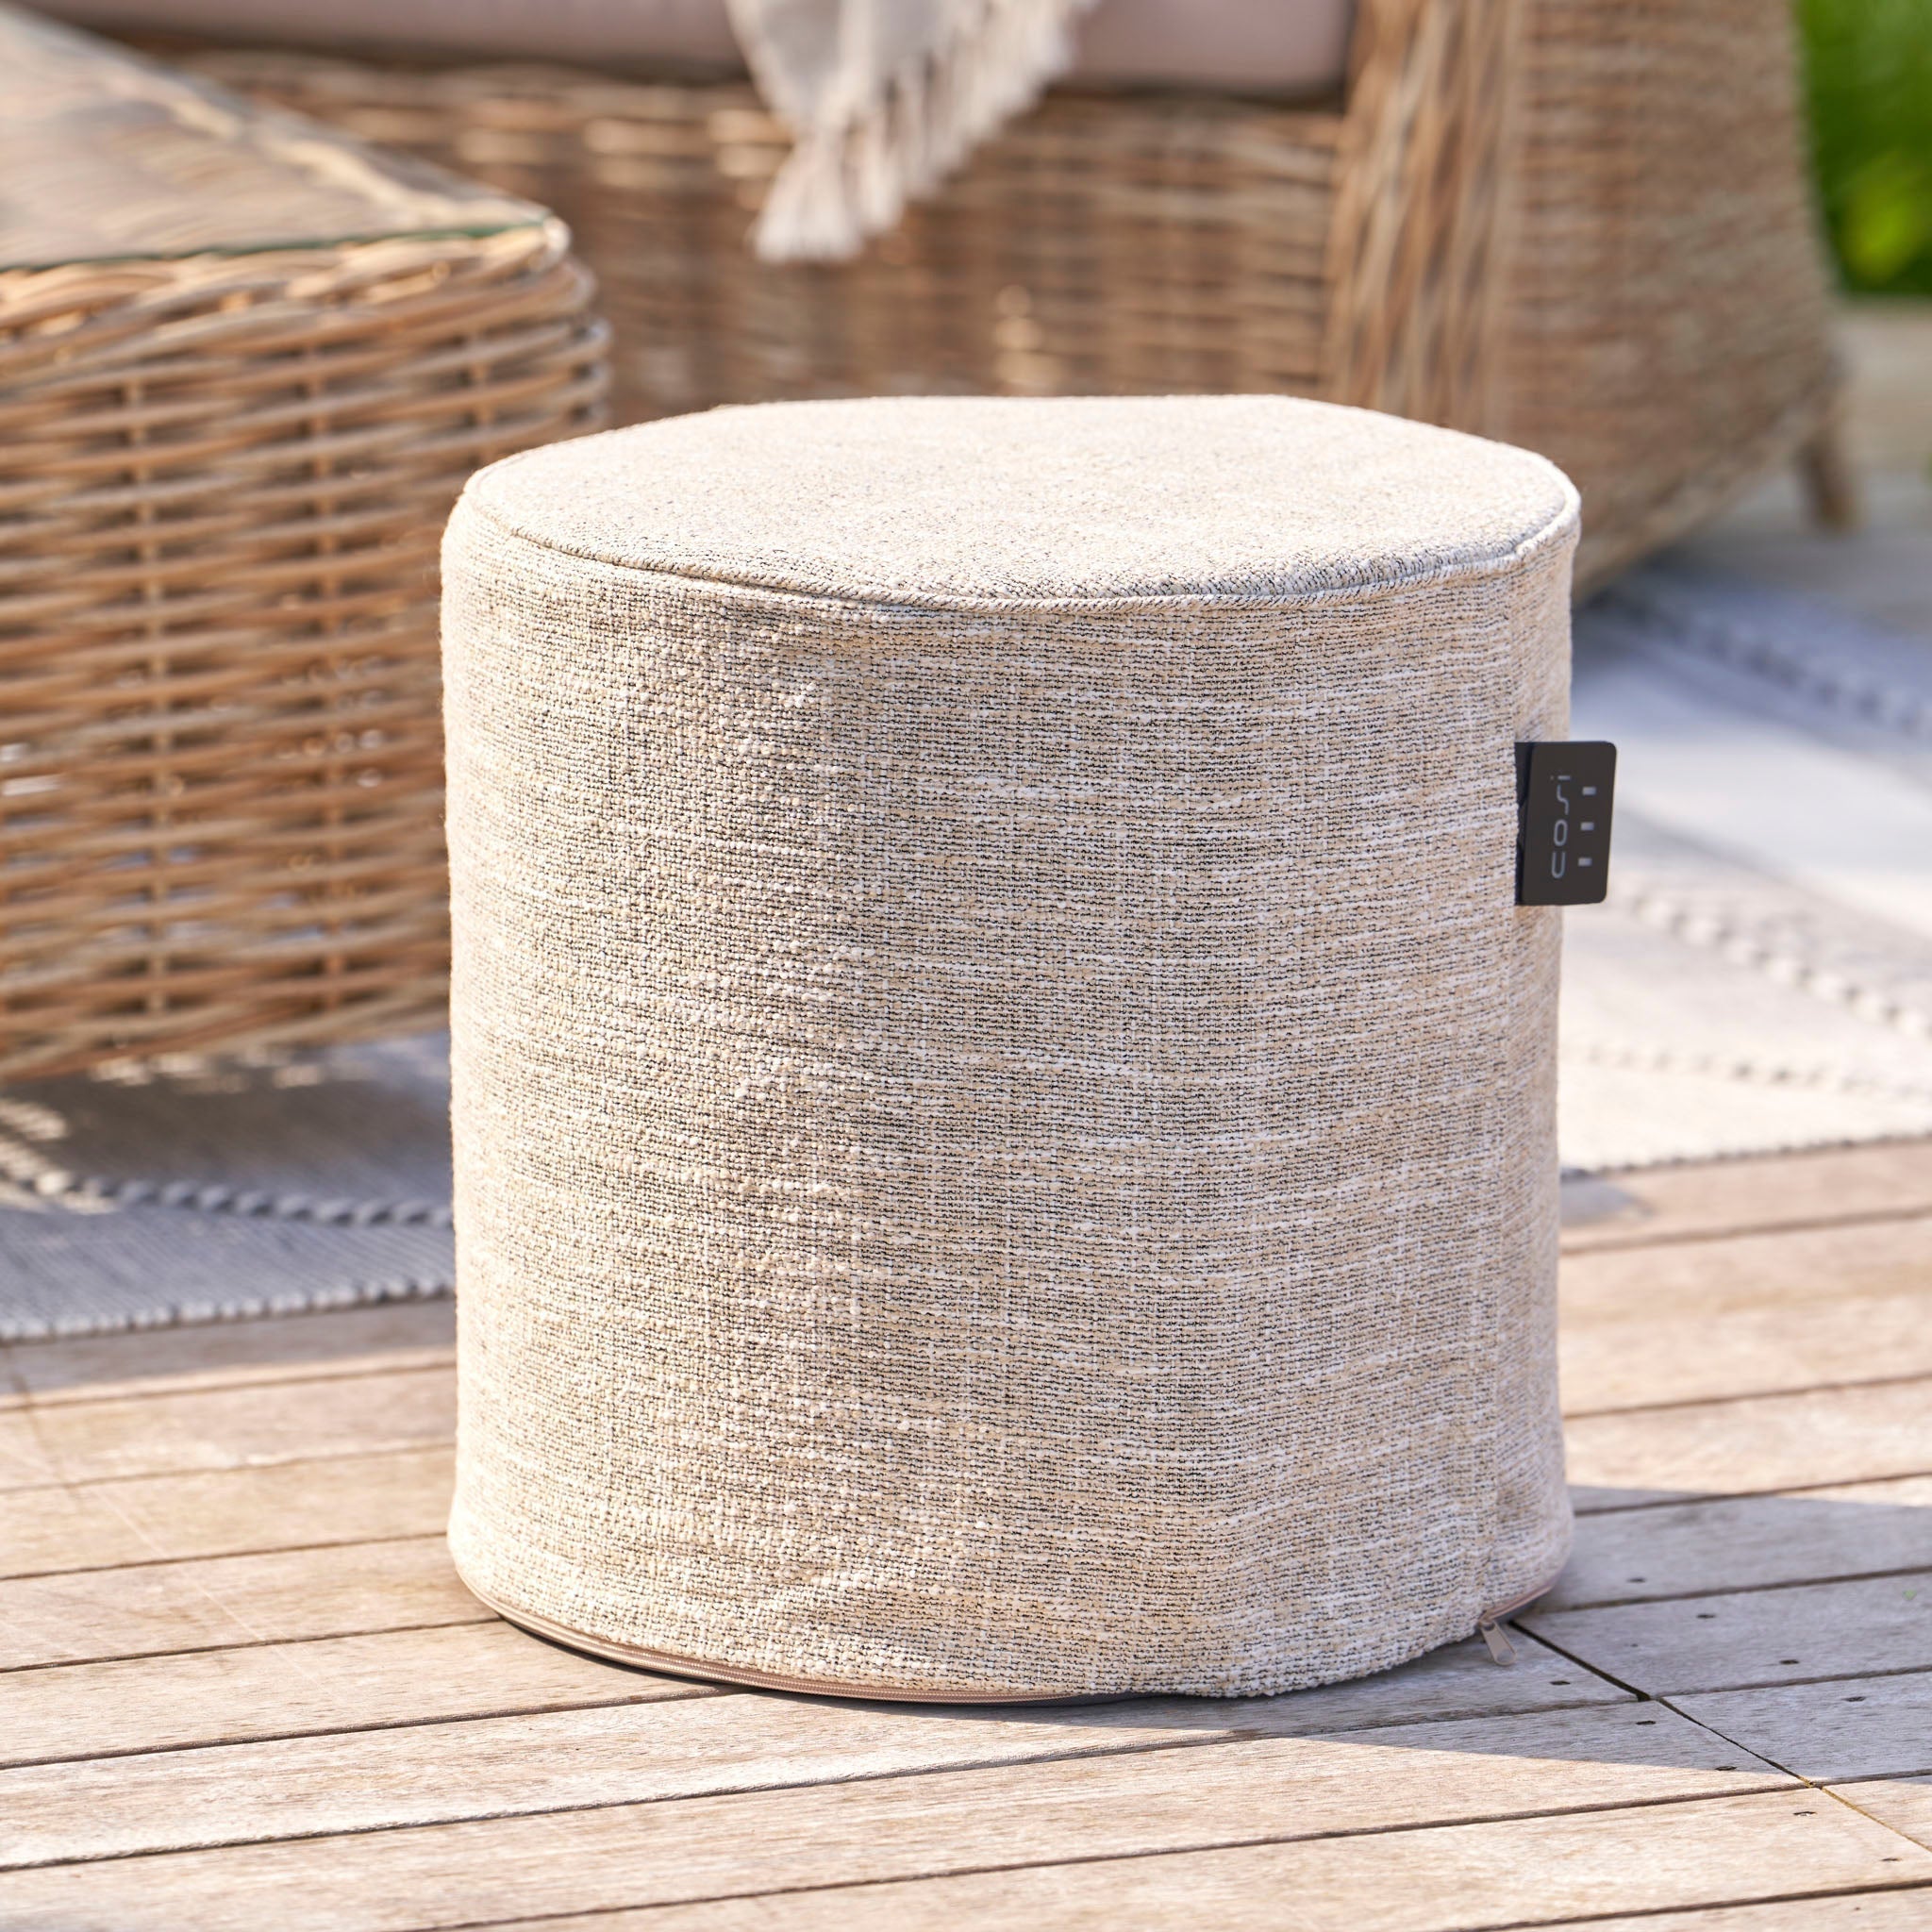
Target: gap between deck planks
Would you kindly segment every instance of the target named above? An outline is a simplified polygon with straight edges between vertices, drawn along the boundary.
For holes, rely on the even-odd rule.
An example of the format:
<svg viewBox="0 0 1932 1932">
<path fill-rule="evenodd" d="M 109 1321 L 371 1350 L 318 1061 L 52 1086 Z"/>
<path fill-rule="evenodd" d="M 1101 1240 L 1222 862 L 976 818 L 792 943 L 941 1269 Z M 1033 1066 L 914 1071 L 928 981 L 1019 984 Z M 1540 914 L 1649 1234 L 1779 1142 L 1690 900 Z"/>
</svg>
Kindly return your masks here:
<svg viewBox="0 0 1932 1932">
<path fill-rule="evenodd" d="M 1916 1359 L 1881 1327 L 1917 1299 L 1912 1256 L 1932 1208 L 1932 1143 L 1769 1162 L 1624 1179 L 1639 1207 L 1568 1233 L 1565 1295 L 1573 1348 L 1607 1404 L 1571 1427 L 1585 1521 L 1565 1587 L 1532 1617 L 1568 1657 L 1523 1641 L 1525 1664 L 1501 1674 L 1467 1645 L 1380 1678 L 1249 1707 L 1129 1705 L 967 1717 L 716 1691 L 570 1657 L 495 1623 L 459 1589 L 436 1534 L 447 1485 L 447 1308 L 429 1305 L 175 1334 L 158 1368 L 131 1336 L 7 1349 L 0 1438 L 13 1489 L 0 1512 L 0 1857 L 92 1859 L 0 1874 L 0 1926 L 422 1926 L 643 1906 L 653 1927 L 931 1923 L 1012 1924 L 1170 1924 L 1174 1910 L 1252 1924 L 1291 1887 L 1307 1927 L 1401 1931 L 1494 1924 L 1498 1899 L 1525 1916 L 1705 1907 L 1806 1893 L 1817 1911 L 1932 1878 L 1918 1756 L 1928 1678 L 1913 1570 L 1926 1570 L 1932 1379 L 1896 1380 Z M 1751 1347 L 1690 1370 L 1675 1362 L 1703 1324 L 1712 1339 L 1756 1324 Z M 1644 1384 L 1636 1335 L 1650 1323 L 1673 1363 Z M 715 1905 L 674 1903 L 747 1885 L 807 1890 Z M 1670 1706 L 1634 1703 L 1609 1678 L 1669 1690 Z M 1203 1852 L 1243 1820 L 1263 1845 Z M 1835 1369 L 1833 1389 L 1793 1383 L 1808 1359 Z M 1831 1783 L 1832 1794 L 1780 1790 L 1789 1774 Z M 1615 1883 L 1612 1846 L 1644 1869 Z"/>
<path fill-rule="evenodd" d="M 73 1759 L 262 1739 L 443 1723 L 454 1719 L 611 1706 L 660 1698 L 747 1695 L 733 1689 L 646 1674 L 558 1649 L 494 1621 L 21 1670 L 0 1674 L 0 1764 Z M 1309 1733 L 1631 1701 L 1631 1695 L 1524 1636 L 1515 1669 L 1500 1674 L 1477 1641 L 1450 1645 L 1377 1677 L 1295 1693 L 1289 1705 L 1271 1700 L 1202 1703 L 1196 1722 L 1216 1728 L 1266 1730 L 1289 1724 Z"/>
<path fill-rule="evenodd" d="M 1932 1848 L 1932 1777 L 1853 1783 L 1834 1790 L 1847 1802 L 1925 1848 Z"/>
</svg>

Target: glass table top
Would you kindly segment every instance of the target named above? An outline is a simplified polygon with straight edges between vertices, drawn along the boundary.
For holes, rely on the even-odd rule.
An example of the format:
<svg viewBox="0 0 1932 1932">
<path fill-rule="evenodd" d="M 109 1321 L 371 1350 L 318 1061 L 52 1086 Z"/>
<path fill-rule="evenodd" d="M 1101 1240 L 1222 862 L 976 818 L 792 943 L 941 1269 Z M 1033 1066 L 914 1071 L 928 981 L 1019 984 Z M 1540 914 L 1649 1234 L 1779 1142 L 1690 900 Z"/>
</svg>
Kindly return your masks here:
<svg viewBox="0 0 1932 1932">
<path fill-rule="evenodd" d="M 387 155 L 299 117 L 262 108 L 92 36 L 0 6 L 0 271 L 326 246 L 405 236 L 496 233 L 543 221 L 543 209 L 405 158 Z"/>
</svg>

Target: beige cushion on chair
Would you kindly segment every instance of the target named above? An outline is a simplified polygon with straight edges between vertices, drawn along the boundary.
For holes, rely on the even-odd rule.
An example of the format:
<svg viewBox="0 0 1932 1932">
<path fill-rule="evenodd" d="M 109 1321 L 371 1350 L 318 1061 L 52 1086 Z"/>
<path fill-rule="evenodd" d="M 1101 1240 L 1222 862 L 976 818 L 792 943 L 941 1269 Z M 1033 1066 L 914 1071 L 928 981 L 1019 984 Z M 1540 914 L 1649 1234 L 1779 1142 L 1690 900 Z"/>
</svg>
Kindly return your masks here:
<svg viewBox="0 0 1932 1932">
<path fill-rule="evenodd" d="M 85 25 L 125 30 L 184 31 L 230 40 L 375 46 L 408 46 L 478 55 L 548 57 L 594 64 L 661 60 L 736 64 L 740 58 L 723 0 L 334 0 L 320 13 L 313 0 L 38 0 L 41 10 Z M 1317 92 L 1340 85 L 1354 0 L 1103 0 L 1081 28 L 1075 77 L 1096 82 L 1145 82 L 1288 93 Z"/>
<path fill-rule="evenodd" d="M 1556 910 L 1514 906 L 1515 741 L 1564 734 L 1574 491 L 1541 458 L 1448 432 L 1310 402 L 1224 398 L 781 404 L 664 421 L 509 459 L 471 483 L 444 547 L 461 1428 L 451 1544 L 465 1580 L 509 1617 L 592 1650 L 705 1674 L 904 1697 L 1018 1698 L 1126 1691 L 1267 1692 L 1380 1668 L 1453 1639 L 1553 1580 L 1568 1542 L 1554 1361 Z"/>
<path fill-rule="evenodd" d="M 1100 82 L 1140 82 L 1286 94 L 1316 93 L 1341 86 L 1355 0 L 1102 0 L 1079 28 L 1074 78 Z"/>
</svg>

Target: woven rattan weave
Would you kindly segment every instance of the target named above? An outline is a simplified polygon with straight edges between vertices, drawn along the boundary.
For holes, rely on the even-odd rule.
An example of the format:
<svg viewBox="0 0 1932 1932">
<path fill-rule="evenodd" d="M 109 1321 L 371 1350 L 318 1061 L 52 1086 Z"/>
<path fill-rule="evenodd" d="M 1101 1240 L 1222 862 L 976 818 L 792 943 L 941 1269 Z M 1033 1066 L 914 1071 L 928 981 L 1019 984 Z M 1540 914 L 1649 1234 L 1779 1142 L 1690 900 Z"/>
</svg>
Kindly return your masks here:
<svg viewBox="0 0 1932 1932">
<path fill-rule="evenodd" d="M 602 337 L 563 227 L 537 208 L 377 160 L 333 134 L 248 108 L 73 36 L 0 14 L 0 105 L 8 194 L 0 235 L 0 1074 L 55 1072 L 122 1053 L 319 1038 L 432 1020 L 444 999 L 447 958 L 434 560 L 443 517 L 470 470 L 491 458 L 596 424 L 604 383 Z"/>
<path fill-rule="evenodd" d="M 648 417 L 727 401 L 931 390 L 1020 393 L 1293 390 L 1457 421 L 1480 414 L 1482 275 L 1491 237 L 1498 118 L 1485 111 L 1481 75 L 1499 64 L 1507 8 L 1496 0 L 1446 8 L 1382 0 L 1358 33 L 1350 107 L 1173 94 L 1054 95 L 979 151 L 957 178 L 851 267 L 773 268 L 750 258 L 745 231 L 791 141 L 742 79 L 622 82 L 532 66 L 419 69 L 260 50 L 203 55 L 206 69 L 391 146 L 462 168 L 557 207 L 595 263 L 617 336 L 614 400 L 620 417 Z"/>
<path fill-rule="evenodd" d="M 1581 583 L 1679 531 L 1827 421 L 1832 389 L 1822 261 L 1805 182 L 1786 0 L 1360 0 L 1346 99 L 1310 104 L 1175 93 L 1050 95 L 858 263 L 842 268 L 773 268 L 750 258 L 743 237 L 789 140 L 741 79 L 624 81 L 560 68 L 346 61 L 283 50 L 222 50 L 198 56 L 211 72 L 389 144 L 488 178 L 562 212 L 598 274 L 616 335 L 615 411 L 625 421 L 739 400 L 936 391 L 1043 393 L 1282 390 L 1496 433 L 1557 457 L 1578 482 L 1586 506 Z"/>
<path fill-rule="evenodd" d="M 1769 0 L 1528 0 L 1521 43 L 1519 143 L 1511 172 L 1513 248 L 1495 432 L 1546 453 L 1582 484 L 1586 504 L 1585 572 L 1593 579 L 1709 515 L 1757 472 L 1815 436 L 1830 413 L 1834 385 L 1824 260 L 1804 163 L 1790 7 Z"/>
</svg>

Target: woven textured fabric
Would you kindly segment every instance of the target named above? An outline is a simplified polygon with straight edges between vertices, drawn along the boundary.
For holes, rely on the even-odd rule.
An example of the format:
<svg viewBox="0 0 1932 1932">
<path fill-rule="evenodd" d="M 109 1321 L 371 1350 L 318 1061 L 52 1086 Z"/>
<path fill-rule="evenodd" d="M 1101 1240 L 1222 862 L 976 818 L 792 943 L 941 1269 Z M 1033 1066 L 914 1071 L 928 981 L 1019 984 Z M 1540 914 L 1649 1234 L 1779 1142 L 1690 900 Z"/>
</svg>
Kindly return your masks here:
<svg viewBox="0 0 1932 1932">
<path fill-rule="evenodd" d="M 1541 458 L 1388 417 L 1280 398 L 788 404 L 663 422 L 509 458 L 472 480 L 445 542 L 445 655 L 456 958 L 453 1018 L 461 1407 L 452 1549 L 471 1587 L 512 1618 L 593 1649 L 722 1676 L 910 1697 L 1272 1691 L 1379 1669 L 1454 1638 L 1552 1579 L 1568 1547 L 1554 1367 L 1556 912 L 1513 905 L 1514 741 L 1564 734 L 1574 492 Z"/>
</svg>

